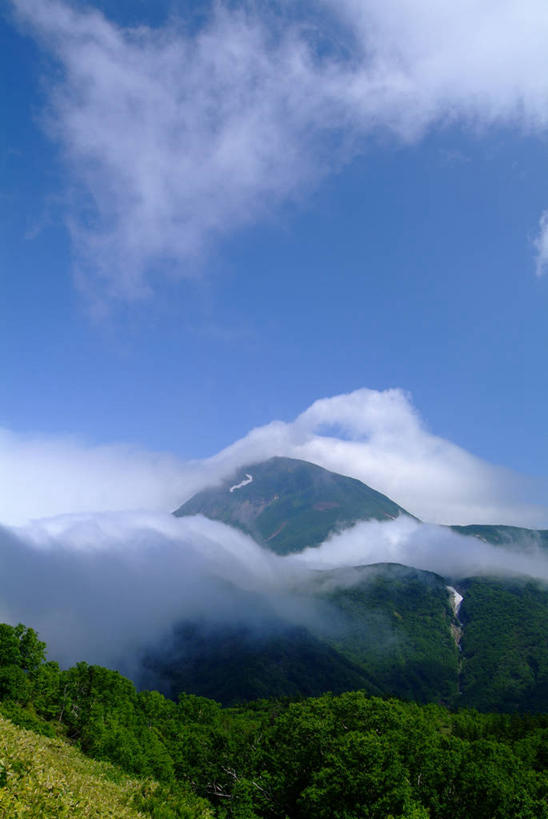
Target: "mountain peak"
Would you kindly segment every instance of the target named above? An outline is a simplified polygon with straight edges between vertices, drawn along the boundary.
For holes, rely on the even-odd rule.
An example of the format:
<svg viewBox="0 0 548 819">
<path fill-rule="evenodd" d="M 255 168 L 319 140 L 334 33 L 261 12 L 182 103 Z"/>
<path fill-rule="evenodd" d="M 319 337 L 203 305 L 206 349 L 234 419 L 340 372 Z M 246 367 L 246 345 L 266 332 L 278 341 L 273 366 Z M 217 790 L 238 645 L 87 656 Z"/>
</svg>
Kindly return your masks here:
<svg viewBox="0 0 548 819">
<path fill-rule="evenodd" d="M 237 527 L 249 534 L 262 545 L 279 554 L 298 552 L 309 546 L 318 546 L 332 533 L 348 527 L 362 520 L 389 520 L 408 513 L 392 500 L 356 479 L 344 476 L 303 460 L 275 456 L 267 460 L 239 468 L 220 486 L 200 491 L 174 512 L 176 516 L 199 514 Z"/>
</svg>

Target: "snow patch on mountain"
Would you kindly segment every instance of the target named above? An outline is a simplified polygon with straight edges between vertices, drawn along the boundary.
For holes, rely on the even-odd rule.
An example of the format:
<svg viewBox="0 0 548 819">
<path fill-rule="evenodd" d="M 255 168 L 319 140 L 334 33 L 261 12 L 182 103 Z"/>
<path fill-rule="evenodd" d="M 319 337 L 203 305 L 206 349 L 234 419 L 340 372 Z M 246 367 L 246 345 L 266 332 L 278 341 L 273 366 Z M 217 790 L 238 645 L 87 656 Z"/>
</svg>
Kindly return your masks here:
<svg viewBox="0 0 548 819">
<path fill-rule="evenodd" d="M 252 482 L 253 478 L 249 473 L 246 473 L 246 478 L 242 481 L 234 486 L 230 487 L 229 492 L 231 493 L 238 489 L 239 489 L 247 485 Z"/>
</svg>

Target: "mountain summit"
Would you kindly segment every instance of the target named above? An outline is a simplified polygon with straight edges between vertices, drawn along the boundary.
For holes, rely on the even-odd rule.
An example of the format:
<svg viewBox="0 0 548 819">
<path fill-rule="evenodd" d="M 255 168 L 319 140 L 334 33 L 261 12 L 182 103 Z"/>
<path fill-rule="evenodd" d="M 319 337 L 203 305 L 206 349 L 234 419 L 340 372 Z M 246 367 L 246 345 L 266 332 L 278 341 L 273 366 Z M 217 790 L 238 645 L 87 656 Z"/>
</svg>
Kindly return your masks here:
<svg viewBox="0 0 548 819">
<path fill-rule="evenodd" d="M 319 545 L 332 533 L 362 520 L 390 520 L 408 512 L 387 497 L 358 480 L 335 473 L 305 461 L 282 457 L 273 457 L 266 461 L 239 469 L 219 487 L 203 490 L 195 495 L 174 512 L 176 516 L 200 514 L 239 528 L 250 535 L 260 544 L 281 555 L 302 551 L 306 547 Z"/>
</svg>

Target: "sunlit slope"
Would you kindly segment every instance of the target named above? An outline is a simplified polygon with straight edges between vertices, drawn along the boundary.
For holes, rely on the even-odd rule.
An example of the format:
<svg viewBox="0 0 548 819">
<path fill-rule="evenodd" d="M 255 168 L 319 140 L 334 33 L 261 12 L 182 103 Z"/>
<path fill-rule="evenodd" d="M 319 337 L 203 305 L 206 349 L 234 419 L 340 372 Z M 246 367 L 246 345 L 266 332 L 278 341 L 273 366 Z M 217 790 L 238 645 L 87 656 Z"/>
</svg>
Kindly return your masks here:
<svg viewBox="0 0 548 819">
<path fill-rule="evenodd" d="M 115 819 L 129 819 L 152 816 L 148 809 L 138 810 L 136 805 L 146 805 L 147 799 L 155 794 L 156 784 L 150 780 L 132 779 L 110 764 L 89 759 L 65 741 L 41 736 L 14 725 L 0 716 L 0 817 L 111 817 Z M 195 807 L 191 804 L 193 798 L 189 797 L 188 812 L 185 816 L 206 819 L 214 815 L 197 798 Z"/>
<path fill-rule="evenodd" d="M 174 512 L 176 516 L 201 514 L 237 527 L 249 534 L 259 543 L 281 555 L 301 551 L 308 546 L 318 546 L 333 532 L 349 526 L 361 520 L 391 520 L 407 512 L 392 500 L 357 480 L 331 472 L 308 462 L 289 458 L 275 457 L 263 462 L 240 469 L 219 487 L 204 490 L 195 495 Z"/>
</svg>

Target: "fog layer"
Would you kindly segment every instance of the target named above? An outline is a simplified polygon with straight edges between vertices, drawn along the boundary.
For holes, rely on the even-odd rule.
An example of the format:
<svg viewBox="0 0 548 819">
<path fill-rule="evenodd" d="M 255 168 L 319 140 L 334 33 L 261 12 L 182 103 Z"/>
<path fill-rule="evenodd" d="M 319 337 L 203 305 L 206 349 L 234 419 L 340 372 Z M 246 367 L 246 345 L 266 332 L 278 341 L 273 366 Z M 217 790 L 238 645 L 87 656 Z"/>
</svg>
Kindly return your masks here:
<svg viewBox="0 0 548 819">
<path fill-rule="evenodd" d="M 119 668 L 129 674 L 142 650 L 164 638 L 174 624 L 184 619 L 256 623 L 256 594 L 278 615 L 292 623 L 310 625 L 310 619 L 321 615 L 304 592 L 320 570 L 382 562 L 396 562 L 439 573 L 453 580 L 475 574 L 523 573 L 548 581 L 548 555 L 532 541 L 501 549 L 437 526 L 424 526 L 404 517 L 386 523 L 365 522 L 332 537 L 320 547 L 282 558 L 258 546 L 251 538 L 223 524 L 199 516 L 180 519 L 167 515 L 138 513 L 63 516 L 22 527 L 0 529 L 0 575 L 3 579 L 0 600 L 0 621 L 21 622 L 36 628 L 49 645 L 50 657 L 66 665 L 82 659 Z"/>
</svg>

